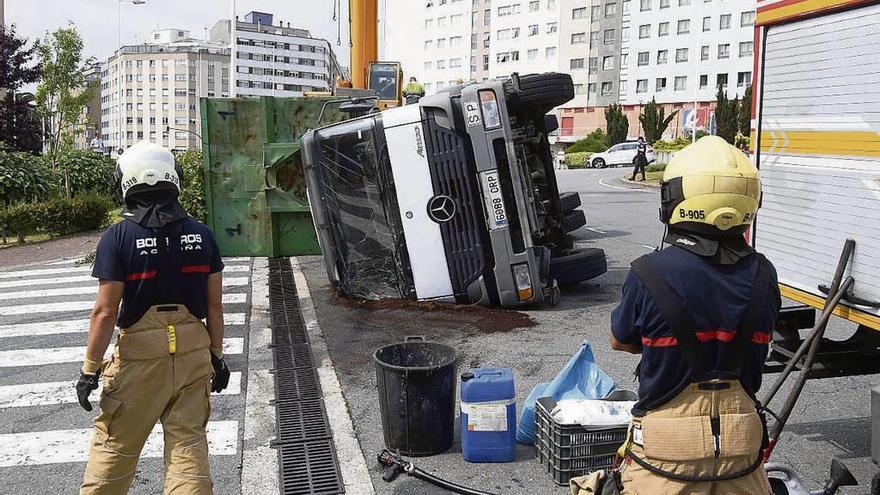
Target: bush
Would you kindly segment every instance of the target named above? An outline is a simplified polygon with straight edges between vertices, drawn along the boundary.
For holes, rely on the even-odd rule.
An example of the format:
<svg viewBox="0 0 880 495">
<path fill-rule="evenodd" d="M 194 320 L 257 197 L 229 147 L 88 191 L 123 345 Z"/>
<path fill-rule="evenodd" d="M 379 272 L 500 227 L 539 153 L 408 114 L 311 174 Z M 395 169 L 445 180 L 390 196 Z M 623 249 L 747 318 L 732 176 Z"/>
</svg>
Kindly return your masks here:
<svg viewBox="0 0 880 495">
<path fill-rule="evenodd" d="M 54 158 L 56 171 L 58 175 L 59 189 L 63 191 L 69 186 L 70 195 L 75 196 L 82 193 L 94 192 L 99 194 L 110 195 L 114 194 L 115 184 L 115 162 L 108 157 L 88 150 L 65 149 L 58 152 Z M 68 181 L 65 185 L 65 176 Z"/>
<path fill-rule="evenodd" d="M 31 202 L 44 200 L 57 192 L 57 177 L 44 163 L 42 158 L 23 152 L 12 152 L 0 151 L 0 206 L 21 202 Z"/>
<path fill-rule="evenodd" d="M 62 198 L 54 198 L 45 202 L 19 203 L 10 206 L 0 211 L 0 223 L 6 225 L 7 233 L 17 236 L 20 242 L 24 242 L 25 237 L 42 233 L 56 236 L 89 230 L 95 230 L 104 226 L 108 221 L 109 213 L 115 206 L 113 199 L 107 196 L 94 193 L 89 193 L 76 196 L 70 199 Z"/>
<path fill-rule="evenodd" d="M 577 169 L 588 168 L 589 158 L 594 153 L 590 152 L 577 152 L 575 153 L 570 153 L 566 155 L 566 163 L 569 169 Z"/>
<path fill-rule="evenodd" d="M 601 152 L 609 148 L 608 140 L 608 136 L 603 129 L 596 129 L 585 137 L 565 149 L 565 153 L 568 154 L 584 152 Z"/>
<path fill-rule="evenodd" d="M 666 167 L 667 163 L 660 164 L 656 163 L 652 163 L 647 166 L 645 170 L 647 171 L 645 172 L 657 172 L 664 171 Z"/>
<path fill-rule="evenodd" d="M 691 143 L 691 139 L 682 138 L 678 138 L 668 141 L 656 141 L 652 146 L 655 151 L 677 151 L 682 149 Z"/>
<path fill-rule="evenodd" d="M 202 153 L 199 151 L 187 151 L 177 155 L 176 159 L 182 170 L 180 202 L 186 211 L 194 218 L 204 223 L 206 220 L 206 207 L 204 187 L 204 173 Z"/>
</svg>

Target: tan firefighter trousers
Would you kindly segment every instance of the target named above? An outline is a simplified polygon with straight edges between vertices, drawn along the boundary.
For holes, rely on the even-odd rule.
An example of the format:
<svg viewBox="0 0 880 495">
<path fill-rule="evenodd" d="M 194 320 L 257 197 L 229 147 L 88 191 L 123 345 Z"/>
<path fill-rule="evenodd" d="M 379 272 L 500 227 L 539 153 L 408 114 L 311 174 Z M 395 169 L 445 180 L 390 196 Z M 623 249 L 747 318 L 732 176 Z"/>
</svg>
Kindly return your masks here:
<svg viewBox="0 0 880 495">
<path fill-rule="evenodd" d="M 80 495 L 125 495 L 134 477 L 141 451 L 157 421 L 161 421 L 164 433 L 165 494 L 186 495 L 212 494 L 206 433 L 206 426 L 210 413 L 210 382 L 213 370 L 210 357 L 208 333 L 203 323 L 180 305 L 153 306 L 134 326 L 121 330 L 113 356 L 103 369 L 103 391 L 100 398 L 100 414 L 94 421 L 95 429 Z"/>
<path fill-rule="evenodd" d="M 738 381 L 711 381 L 710 385 L 693 383 L 670 402 L 640 418 L 633 418 L 628 443 L 630 452 L 624 461 L 621 476 L 623 495 L 694 494 L 719 495 L 766 495 L 771 493 L 767 475 L 762 465 L 749 473 L 727 481 L 678 481 L 652 472 L 634 461 L 631 457 L 635 456 L 664 471 L 684 476 L 706 478 L 741 472 L 754 465 L 760 455 L 763 433 L 762 422 L 756 411 L 755 403 L 745 392 Z"/>
</svg>

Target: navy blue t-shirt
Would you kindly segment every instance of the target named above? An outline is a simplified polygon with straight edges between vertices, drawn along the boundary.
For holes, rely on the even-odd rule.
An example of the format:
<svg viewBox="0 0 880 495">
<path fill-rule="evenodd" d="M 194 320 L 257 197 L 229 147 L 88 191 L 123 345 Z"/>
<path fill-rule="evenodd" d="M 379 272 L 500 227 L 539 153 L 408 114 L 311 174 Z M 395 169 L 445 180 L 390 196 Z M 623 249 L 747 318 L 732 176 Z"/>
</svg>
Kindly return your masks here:
<svg viewBox="0 0 880 495">
<path fill-rule="evenodd" d="M 218 246 L 210 230 L 204 225 L 191 218 L 187 218 L 158 229 L 146 228 L 134 222 L 126 220 L 113 225 L 103 234 L 98 246 L 92 276 L 99 279 L 124 282 L 125 286 L 117 325 L 121 328 L 129 327 L 138 321 L 151 306 L 162 304 L 180 304 L 186 306 L 190 313 L 201 320 L 207 316 L 207 281 L 210 274 L 220 272 L 223 268 Z"/>
<path fill-rule="evenodd" d="M 730 340 L 744 319 L 757 278 L 759 263 L 758 256 L 747 256 L 734 265 L 715 265 L 700 257 L 676 246 L 672 246 L 649 255 L 659 274 L 684 304 L 697 328 L 698 336 L 710 369 L 718 369 L 731 346 Z M 626 344 L 642 343 L 642 355 L 639 370 L 639 401 L 632 412 L 638 415 L 661 406 L 679 394 L 690 382 L 691 369 L 684 357 L 670 328 L 642 282 L 634 272 L 630 271 L 623 285 L 621 302 L 612 314 L 612 333 L 619 342 Z M 740 380 L 746 392 L 753 397 L 761 385 L 763 364 L 767 355 L 769 342 L 781 304 L 776 273 L 773 269 L 767 300 L 744 361 Z"/>
</svg>

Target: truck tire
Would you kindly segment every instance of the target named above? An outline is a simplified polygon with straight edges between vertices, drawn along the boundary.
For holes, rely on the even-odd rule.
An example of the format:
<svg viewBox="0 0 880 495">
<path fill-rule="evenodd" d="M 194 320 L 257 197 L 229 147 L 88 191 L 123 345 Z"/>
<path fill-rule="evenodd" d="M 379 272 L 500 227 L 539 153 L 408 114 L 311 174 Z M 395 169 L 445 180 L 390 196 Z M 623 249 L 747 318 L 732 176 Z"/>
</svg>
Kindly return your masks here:
<svg viewBox="0 0 880 495">
<path fill-rule="evenodd" d="M 574 250 L 567 256 L 551 258 L 550 263 L 550 274 L 561 287 L 570 287 L 604 274 L 607 270 L 607 260 L 603 250 L 596 248 L 586 248 L 578 250 Z"/>
<path fill-rule="evenodd" d="M 565 215 L 562 224 L 563 229 L 566 233 L 570 233 L 586 225 L 586 220 L 584 212 L 581 210 L 575 210 Z"/>
<path fill-rule="evenodd" d="M 574 86 L 570 74 L 552 72 L 540 74 L 529 74 L 519 76 L 519 87 L 517 93 L 518 102 L 523 106 L 545 109 L 553 108 L 569 101 L 574 98 Z"/>
<path fill-rule="evenodd" d="M 560 194 L 560 202 L 561 208 L 563 213 L 567 214 L 578 208 L 582 204 L 581 199 L 578 193 L 574 192 L 566 192 Z"/>
</svg>

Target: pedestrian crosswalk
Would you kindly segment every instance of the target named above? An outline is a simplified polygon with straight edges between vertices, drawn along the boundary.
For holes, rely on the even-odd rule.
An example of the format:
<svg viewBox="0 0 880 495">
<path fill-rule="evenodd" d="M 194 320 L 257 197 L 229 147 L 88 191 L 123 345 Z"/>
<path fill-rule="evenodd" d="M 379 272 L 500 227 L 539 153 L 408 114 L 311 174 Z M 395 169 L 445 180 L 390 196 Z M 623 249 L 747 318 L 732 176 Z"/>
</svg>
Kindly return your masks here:
<svg viewBox="0 0 880 495">
<path fill-rule="evenodd" d="M 98 288 L 88 266 L 76 266 L 70 259 L 6 271 L 0 270 L 0 479 L 4 480 L 1 493 L 75 493 L 81 479 L 92 433 L 91 420 L 98 412 L 87 413 L 80 408 L 74 388 L 85 349 L 90 314 Z M 216 494 L 239 493 L 236 467 L 240 465 L 240 446 L 243 423 L 245 377 L 247 373 L 247 330 L 251 276 L 251 258 L 225 258 L 223 304 L 226 332 L 224 355 L 232 372 L 228 388 L 212 398 L 212 415 L 207 427 Z M 141 461 L 138 483 L 130 493 L 152 494 L 162 492 L 162 462 Z M 142 453 L 141 459 L 161 458 L 163 454 L 162 425 L 156 425 Z M 35 475 L 47 487 L 46 492 L 34 487 Z M 101 388 L 90 396 L 92 404 L 97 406 Z"/>
</svg>

